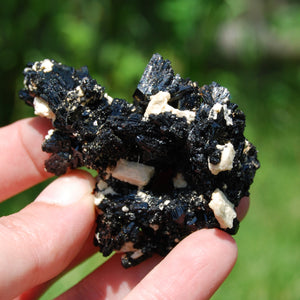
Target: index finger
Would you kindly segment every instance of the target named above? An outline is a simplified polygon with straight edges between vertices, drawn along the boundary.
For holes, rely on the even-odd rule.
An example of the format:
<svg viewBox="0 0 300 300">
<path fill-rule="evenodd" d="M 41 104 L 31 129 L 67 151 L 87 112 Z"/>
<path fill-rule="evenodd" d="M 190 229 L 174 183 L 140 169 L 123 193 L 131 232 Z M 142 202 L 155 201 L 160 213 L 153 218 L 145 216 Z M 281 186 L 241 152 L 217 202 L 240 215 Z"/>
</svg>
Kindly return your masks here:
<svg viewBox="0 0 300 300">
<path fill-rule="evenodd" d="M 52 175 L 44 170 L 44 162 L 49 156 L 49 154 L 43 152 L 41 148 L 41 144 L 47 132 L 51 127 L 51 123 L 49 120 L 38 117 L 21 120 L 4 127 L 0 129 L 0 150 L 1 148 L 0 163 L 1 167 L 0 170 L 1 186 L 0 201 L 12 196 L 48 178 Z"/>
</svg>

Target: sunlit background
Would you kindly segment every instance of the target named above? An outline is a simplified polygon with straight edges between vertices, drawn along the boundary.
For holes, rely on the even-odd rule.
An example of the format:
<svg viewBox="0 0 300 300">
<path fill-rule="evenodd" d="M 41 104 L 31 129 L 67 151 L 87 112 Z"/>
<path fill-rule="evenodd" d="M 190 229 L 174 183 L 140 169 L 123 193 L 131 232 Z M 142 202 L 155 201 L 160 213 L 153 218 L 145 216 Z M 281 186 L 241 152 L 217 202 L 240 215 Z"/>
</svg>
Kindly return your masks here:
<svg viewBox="0 0 300 300">
<path fill-rule="evenodd" d="M 23 85 L 22 70 L 27 62 L 50 58 L 75 67 L 88 66 L 91 74 L 106 90 L 110 95 L 131 100 L 136 86 L 150 57 L 156 52 L 171 60 L 175 71 L 184 77 L 188 77 L 202 85 L 216 81 L 230 90 L 233 100 L 247 116 L 246 137 L 258 147 L 261 167 L 251 188 L 251 206 L 247 218 L 242 222 L 240 230 L 236 237 L 239 249 L 239 257 L 233 272 L 212 299 L 300 299 L 300 198 L 299 194 L 300 178 L 300 6 L 299 0 L 209 0 L 154 0 L 150 1 L 126 0 L 84 0 L 66 1 L 12 0 L 2 2 L 0 12 L 0 121 L 3 126 L 21 118 L 32 116 L 34 112 L 18 99 L 18 91 Z M 51 299 L 68 288 L 100 263 L 102 258 L 98 255 L 76 270 L 62 278 L 41 299 Z M 0 205 L 0 216 L 17 211 L 35 198 L 45 184 L 41 184 L 7 201 Z"/>
</svg>

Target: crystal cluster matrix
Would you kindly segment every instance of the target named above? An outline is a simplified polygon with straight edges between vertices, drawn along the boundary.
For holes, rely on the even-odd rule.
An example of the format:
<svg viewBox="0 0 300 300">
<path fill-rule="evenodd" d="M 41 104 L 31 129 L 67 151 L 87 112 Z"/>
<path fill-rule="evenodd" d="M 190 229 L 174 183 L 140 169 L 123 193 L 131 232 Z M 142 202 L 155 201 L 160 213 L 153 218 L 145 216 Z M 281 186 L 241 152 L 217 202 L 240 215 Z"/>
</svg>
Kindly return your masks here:
<svg viewBox="0 0 300 300">
<path fill-rule="evenodd" d="M 90 76 L 86 67 L 77 70 L 48 59 L 27 65 L 24 71 L 24 89 L 18 94 L 26 103 L 34 107 L 35 114 L 52 119 L 53 129 L 49 130 L 42 145 L 42 150 L 52 154 L 45 164 L 47 170 L 58 175 L 64 174 L 68 168 L 76 168 L 84 166 L 98 171 L 97 182 L 94 192 L 97 215 L 97 227 L 94 241 L 105 257 L 116 251 L 124 252 L 122 263 L 124 267 L 134 266 L 155 253 L 165 256 L 176 244 L 193 231 L 203 228 L 218 228 L 234 235 L 240 226 L 235 209 L 242 197 L 247 196 L 256 171 L 259 167 L 256 149 L 244 136 L 245 117 L 236 104 L 231 102 L 229 91 L 215 82 L 199 87 L 198 83 L 174 73 L 169 60 L 165 60 L 158 54 L 154 54 L 146 67 L 133 95 L 133 105 L 120 98 L 113 98 Z"/>
</svg>

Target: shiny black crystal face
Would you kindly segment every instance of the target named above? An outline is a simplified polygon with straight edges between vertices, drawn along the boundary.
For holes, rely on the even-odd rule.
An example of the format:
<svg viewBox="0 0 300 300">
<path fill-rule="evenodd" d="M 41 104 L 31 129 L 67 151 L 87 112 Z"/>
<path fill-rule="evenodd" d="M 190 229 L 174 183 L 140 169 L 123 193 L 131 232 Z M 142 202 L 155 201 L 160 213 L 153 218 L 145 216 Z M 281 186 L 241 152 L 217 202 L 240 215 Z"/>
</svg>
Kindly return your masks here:
<svg viewBox="0 0 300 300">
<path fill-rule="evenodd" d="M 98 213 L 95 243 L 106 257 L 114 251 L 125 252 L 121 262 L 125 268 L 139 263 L 155 252 L 164 256 L 181 240 L 193 231 L 203 228 L 219 228 L 234 235 L 238 230 L 239 222 L 236 217 L 235 208 L 243 196 L 247 196 L 256 171 L 259 167 L 255 147 L 244 138 L 245 116 L 230 99 L 229 91 L 215 83 L 199 87 L 197 83 L 175 74 L 169 61 L 164 59 L 158 54 L 154 54 L 146 68 L 134 94 L 134 103 L 130 104 L 123 99 L 111 98 L 97 82 L 90 77 L 87 68 L 76 70 L 48 59 L 28 65 L 24 71 L 25 87 L 20 93 L 20 98 L 30 105 L 34 106 L 36 114 L 51 118 L 53 122 L 54 130 L 50 130 L 42 146 L 43 150 L 52 154 L 45 164 L 47 170 L 58 175 L 65 173 L 67 169 L 84 166 L 98 171 L 98 180 L 95 190 L 95 201 Z"/>
</svg>

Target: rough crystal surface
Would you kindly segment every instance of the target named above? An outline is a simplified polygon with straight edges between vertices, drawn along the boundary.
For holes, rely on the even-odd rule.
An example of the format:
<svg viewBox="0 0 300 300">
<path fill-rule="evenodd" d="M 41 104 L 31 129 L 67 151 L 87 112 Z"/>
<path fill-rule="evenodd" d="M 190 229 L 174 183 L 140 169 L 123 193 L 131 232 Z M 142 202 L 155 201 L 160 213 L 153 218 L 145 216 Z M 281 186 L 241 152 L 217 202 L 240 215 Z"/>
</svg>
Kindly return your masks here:
<svg viewBox="0 0 300 300">
<path fill-rule="evenodd" d="M 231 234 L 236 234 L 239 224 L 234 208 L 238 205 L 241 198 L 249 194 L 249 189 L 259 164 L 255 147 L 244 138 L 245 117 L 236 104 L 231 102 L 229 91 L 215 82 L 199 87 L 197 83 L 175 74 L 169 61 L 164 59 L 158 54 L 154 54 L 149 62 L 133 95 L 134 101 L 132 105 L 120 98 L 112 98 L 105 93 L 104 88 L 91 78 L 86 67 L 77 70 L 48 59 L 28 65 L 24 71 L 24 89 L 20 91 L 20 98 L 36 109 L 41 115 L 52 119 L 54 130 L 50 130 L 42 146 L 43 150 L 52 154 L 45 164 L 47 170 L 58 175 L 65 173 L 67 169 L 84 166 L 98 171 L 98 182 L 95 188 L 95 202 L 98 214 L 95 244 L 106 257 L 114 251 L 125 252 L 121 262 L 125 268 L 139 263 L 155 252 L 164 256 L 181 240 L 193 231 L 203 228 L 220 228 Z"/>
</svg>

